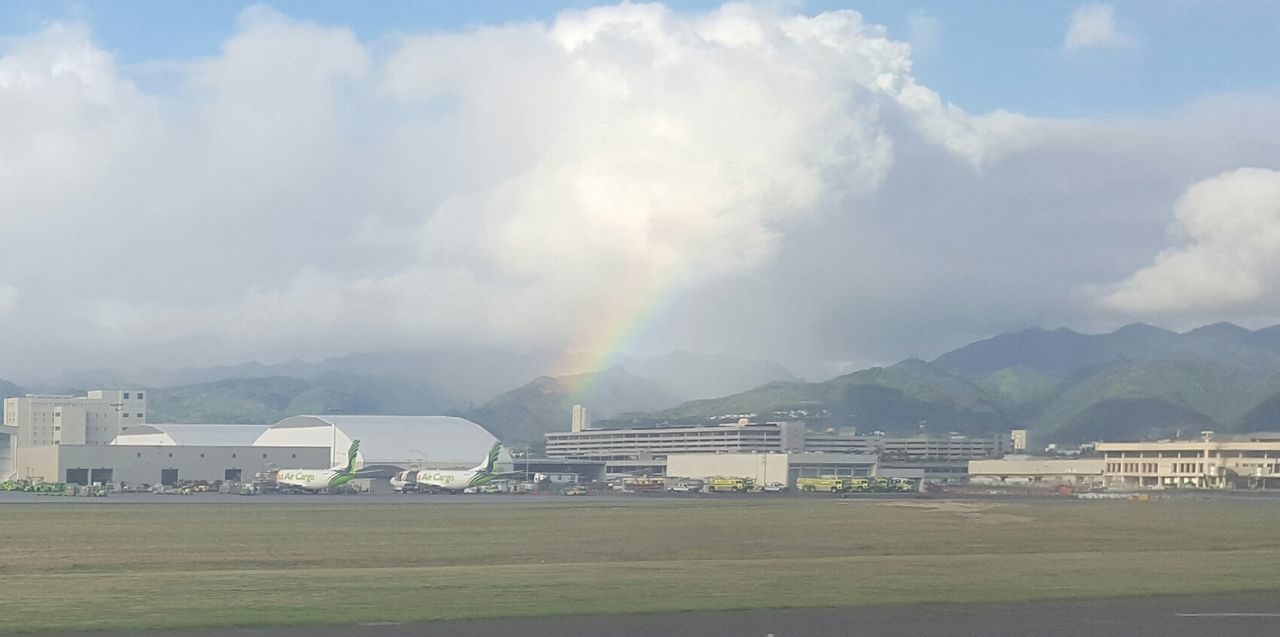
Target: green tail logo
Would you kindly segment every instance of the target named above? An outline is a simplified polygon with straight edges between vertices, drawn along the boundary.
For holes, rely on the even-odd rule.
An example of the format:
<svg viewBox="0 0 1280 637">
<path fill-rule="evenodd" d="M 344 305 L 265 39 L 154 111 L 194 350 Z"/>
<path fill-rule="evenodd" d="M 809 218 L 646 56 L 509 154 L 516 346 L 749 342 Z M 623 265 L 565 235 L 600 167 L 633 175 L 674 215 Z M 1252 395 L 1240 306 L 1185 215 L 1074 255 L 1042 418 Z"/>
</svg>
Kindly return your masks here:
<svg viewBox="0 0 1280 637">
<path fill-rule="evenodd" d="M 485 463 L 482 466 L 481 471 L 487 474 L 491 474 L 495 472 L 496 465 L 499 458 L 501 447 L 501 442 L 496 442 L 491 449 Z"/>
<path fill-rule="evenodd" d="M 354 474 L 354 464 L 358 453 L 360 442 L 359 440 L 353 440 L 348 452 L 348 458 L 347 463 L 342 473 Z"/>
<path fill-rule="evenodd" d="M 360 440 L 353 440 L 348 452 L 348 457 L 346 465 L 342 470 L 331 477 L 328 484 L 329 488 L 333 488 L 345 484 L 355 478 L 355 471 L 354 464 L 358 453 Z"/>
</svg>

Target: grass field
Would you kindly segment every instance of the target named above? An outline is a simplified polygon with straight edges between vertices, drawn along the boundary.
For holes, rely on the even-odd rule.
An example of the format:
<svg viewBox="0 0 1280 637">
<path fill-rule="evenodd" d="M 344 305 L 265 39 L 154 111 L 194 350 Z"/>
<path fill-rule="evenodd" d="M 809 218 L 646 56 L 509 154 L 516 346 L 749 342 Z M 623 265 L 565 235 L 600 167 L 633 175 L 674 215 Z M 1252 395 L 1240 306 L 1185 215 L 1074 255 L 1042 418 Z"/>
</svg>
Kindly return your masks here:
<svg viewBox="0 0 1280 637">
<path fill-rule="evenodd" d="M 606 502 L 474 503 L 351 506 L 342 504 L 111 504 L 5 504 L 0 512 L 0 574 L 6 583 L 0 601 L 0 631 L 418 621 L 453 618 L 775 607 L 838 606 L 948 601 L 979 602 L 1280 589 L 1272 569 L 1280 558 L 1280 502 L 986 502 L 912 501 L 884 502 L 784 498 L 644 502 L 644 506 Z"/>
</svg>

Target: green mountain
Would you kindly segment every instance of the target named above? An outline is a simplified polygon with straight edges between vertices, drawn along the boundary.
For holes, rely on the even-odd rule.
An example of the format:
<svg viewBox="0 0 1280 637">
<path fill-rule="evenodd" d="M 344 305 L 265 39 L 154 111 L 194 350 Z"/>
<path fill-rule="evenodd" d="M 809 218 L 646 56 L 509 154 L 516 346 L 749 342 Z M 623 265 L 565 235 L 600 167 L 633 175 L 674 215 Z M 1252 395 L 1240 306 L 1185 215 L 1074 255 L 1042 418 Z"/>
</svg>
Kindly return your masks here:
<svg viewBox="0 0 1280 637">
<path fill-rule="evenodd" d="M 1280 391 L 1263 399 L 1242 415 L 1234 424 L 1234 430 L 1242 432 L 1280 432 Z"/>
<path fill-rule="evenodd" d="M 1151 436 L 1174 436 L 1199 427 L 1230 429 L 1254 406 L 1280 389 L 1280 328 L 1252 331 L 1228 323 L 1215 323 L 1180 334 L 1141 324 L 1130 325 L 1109 334 L 1085 335 L 1067 330 L 1030 330 L 989 338 L 940 356 L 934 363 L 967 378 L 992 393 L 1009 412 L 1028 422 L 1043 439 L 1072 444 L 1098 438 L 1118 439 Z"/>
<path fill-rule="evenodd" d="M 918 433 L 922 425 L 930 431 L 985 434 L 1012 428 L 1017 424 L 985 390 L 973 383 L 924 361 L 909 360 L 889 367 L 866 369 L 819 383 L 775 382 L 744 392 L 720 398 L 687 402 L 677 407 L 648 415 L 617 419 L 615 424 L 650 425 L 711 420 L 727 420 L 750 414 L 760 418 L 803 418 L 820 423 L 853 425 L 864 431 L 877 430 L 896 433 Z"/>
<path fill-rule="evenodd" d="M 1045 442 L 1077 443 L 1095 440 L 1193 435 L 1205 427 L 1225 431 L 1280 430 L 1280 326 L 1254 331 L 1220 322 L 1180 334 L 1143 324 L 1132 324 L 1108 334 L 1088 335 L 1065 329 L 1050 330 L 1032 329 L 985 339 L 942 355 L 930 363 L 909 360 L 889 367 L 864 370 L 819 383 L 775 382 L 719 398 L 691 401 L 667 410 L 596 423 L 605 426 L 645 426 L 725 420 L 750 413 L 760 418 L 803 418 L 818 426 L 855 426 L 861 431 L 916 432 L 923 421 L 928 430 L 986 434 L 1024 425 Z"/>
</svg>

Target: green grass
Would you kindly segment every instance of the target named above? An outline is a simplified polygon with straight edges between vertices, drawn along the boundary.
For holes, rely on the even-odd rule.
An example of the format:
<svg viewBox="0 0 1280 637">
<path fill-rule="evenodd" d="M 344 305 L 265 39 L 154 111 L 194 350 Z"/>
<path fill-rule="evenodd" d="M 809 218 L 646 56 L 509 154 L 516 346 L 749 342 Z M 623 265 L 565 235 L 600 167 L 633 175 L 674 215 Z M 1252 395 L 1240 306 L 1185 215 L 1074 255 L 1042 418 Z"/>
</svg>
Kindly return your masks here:
<svg viewBox="0 0 1280 637">
<path fill-rule="evenodd" d="M 0 631 L 419 621 L 435 619 L 592 613 L 887 604 L 946 601 L 975 602 L 1280 589 L 1270 570 L 1280 557 L 1280 537 L 1273 532 L 1280 502 L 1105 502 L 969 503 L 943 510 L 926 510 L 876 502 L 798 499 L 647 501 L 641 505 L 587 502 L 384 505 L 302 504 L 298 505 L 4 504 L 0 546 L 0 574 L 7 583 L 0 599 Z"/>
</svg>

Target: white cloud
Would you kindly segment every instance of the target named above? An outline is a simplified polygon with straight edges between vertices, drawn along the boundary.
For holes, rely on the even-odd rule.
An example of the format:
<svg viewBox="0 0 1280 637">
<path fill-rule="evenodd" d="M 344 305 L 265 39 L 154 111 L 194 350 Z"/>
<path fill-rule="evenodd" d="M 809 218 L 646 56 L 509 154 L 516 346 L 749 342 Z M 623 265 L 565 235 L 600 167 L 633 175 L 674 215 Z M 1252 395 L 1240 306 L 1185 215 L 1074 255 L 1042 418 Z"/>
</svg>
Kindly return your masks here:
<svg viewBox="0 0 1280 637">
<path fill-rule="evenodd" d="M 174 62 L 160 91 L 136 87 L 82 25 L 63 25 L 0 44 L 0 232 L 0 274 L 22 285 L 22 312 L 9 312 L 0 340 L 8 370 L 47 366 L 194 365 L 439 344 L 574 348 L 587 336 L 643 318 L 661 299 L 674 299 L 652 346 L 850 360 L 934 351 L 934 344 L 1049 320 L 1075 320 L 1096 306 L 1067 307 L 1081 281 L 1120 280 L 1161 248 L 1169 204 L 1192 179 L 1242 165 L 1270 165 L 1280 147 L 1280 111 L 1269 97 L 1162 119 L 1052 121 L 1001 111 L 975 117 L 915 80 L 910 47 L 852 11 L 797 15 L 755 5 L 730 5 L 702 14 L 677 13 L 659 5 L 622 5 L 562 13 L 556 20 L 360 41 L 349 29 L 302 23 L 261 7 L 246 11 L 216 56 Z"/>
<path fill-rule="evenodd" d="M 0 284 L 0 318 L 16 309 L 19 296 L 19 290 L 15 286 L 8 284 Z"/>
<path fill-rule="evenodd" d="M 1115 27 L 1114 8 L 1111 4 L 1093 4 L 1077 8 L 1071 16 L 1064 44 L 1066 50 L 1075 50 L 1093 48 L 1110 48 L 1127 46 L 1133 42 L 1132 38 L 1122 33 Z"/>
<path fill-rule="evenodd" d="M 162 289 L 149 301 L 113 295 L 102 298 L 94 318 L 95 336 L 107 342 L 236 342 L 244 346 L 295 342 L 299 351 L 325 337 L 365 330 L 378 336 L 562 345 L 591 328 L 589 318 L 680 287 L 699 287 L 770 263 L 788 227 L 872 195 L 893 166 L 893 144 L 885 118 L 912 123 L 922 135 L 976 166 L 993 154 L 1010 116 L 970 117 L 913 80 L 908 48 L 852 11 L 798 17 L 740 4 L 689 17 L 656 5 L 624 5 L 562 13 L 554 23 L 489 27 L 466 33 L 405 36 L 376 56 L 346 30 L 294 22 L 267 9 L 250 9 L 220 56 L 190 64 L 183 89 L 159 102 L 158 135 L 131 140 L 145 146 L 120 182 L 146 191 L 143 218 L 199 235 L 198 242 L 164 233 L 174 244 L 166 258 L 192 260 L 197 271 L 210 260 L 233 259 L 223 268 L 211 266 L 212 296 Z M 368 250 L 400 246 L 368 275 L 354 277 L 325 260 L 336 255 L 297 247 L 310 240 L 350 249 L 344 230 L 383 233 Z M 252 287 L 248 295 L 233 294 L 236 280 Z M 565 308 L 581 309 L 568 321 Z"/>
<path fill-rule="evenodd" d="M 1104 306 L 1132 315 L 1209 314 L 1248 309 L 1277 310 L 1275 294 L 1280 287 L 1280 171 L 1257 168 L 1241 168 L 1201 181 L 1190 187 L 1175 207 L 1175 233 L 1189 239 L 1190 245 L 1167 248 L 1157 255 L 1153 264 L 1136 272 L 1103 297 Z"/>
</svg>

